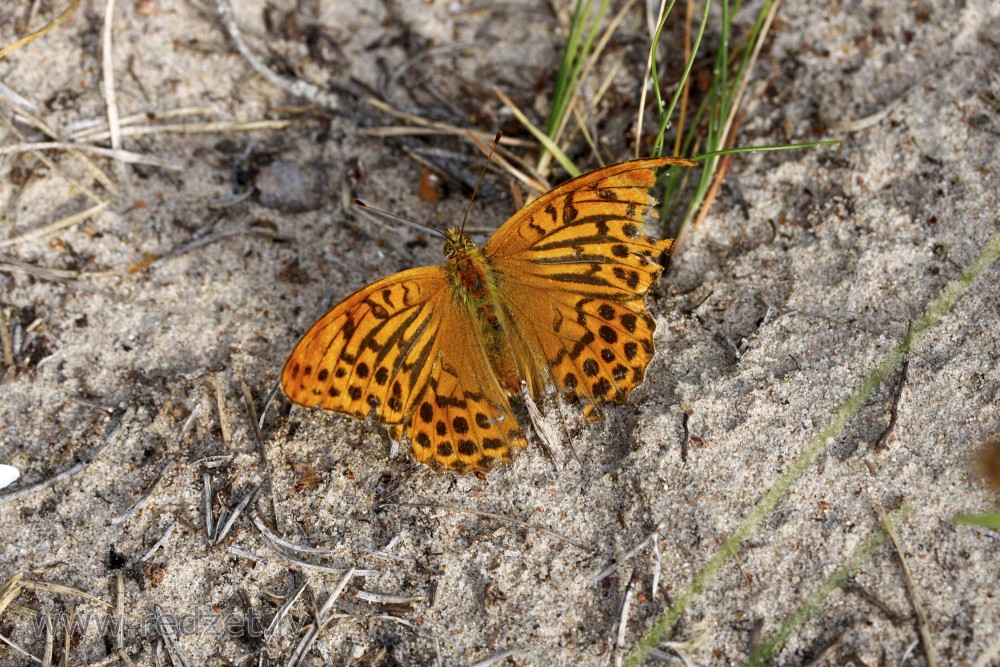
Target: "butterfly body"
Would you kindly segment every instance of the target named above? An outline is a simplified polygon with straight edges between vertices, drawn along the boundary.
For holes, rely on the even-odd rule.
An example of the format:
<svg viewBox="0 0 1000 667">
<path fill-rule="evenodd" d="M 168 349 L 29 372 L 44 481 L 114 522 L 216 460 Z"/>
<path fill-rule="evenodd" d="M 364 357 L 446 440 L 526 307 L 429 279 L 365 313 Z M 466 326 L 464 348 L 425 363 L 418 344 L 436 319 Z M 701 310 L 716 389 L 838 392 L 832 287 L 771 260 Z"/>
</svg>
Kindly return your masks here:
<svg viewBox="0 0 1000 667">
<path fill-rule="evenodd" d="M 496 273 L 489 260 L 471 238 L 465 235 L 457 227 L 449 230 L 446 235 L 445 254 L 446 258 L 445 271 L 455 295 L 469 310 L 472 317 L 481 323 L 484 338 L 494 344 L 502 334 L 503 326 L 500 319 L 500 305 Z"/>
<path fill-rule="evenodd" d="M 444 265 L 405 270 L 362 288 L 331 309 L 305 333 L 286 362 L 281 379 L 282 388 L 292 402 L 363 417 L 374 411 L 395 440 L 408 438 L 418 461 L 457 472 L 487 470 L 527 444 L 507 397 L 519 394 L 522 380 L 535 400 L 551 388 L 581 403 L 587 419 L 600 420 L 600 403 L 622 400 L 641 383 L 652 355 L 654 322 L 645 307 L 645 293 L 662 269 L 655 259 L 670 248 L 671 241 L 652 239 L 642 231 L 647 220 L 657 217 L 648 191 L 655 181 L 655 167 L 695 164 L 679 158 L 649 158 L 617 164 L 577 177 L 531 203 L 503 224 L 481 249 L 456 227 L 446 234 Z"/>
</svg>

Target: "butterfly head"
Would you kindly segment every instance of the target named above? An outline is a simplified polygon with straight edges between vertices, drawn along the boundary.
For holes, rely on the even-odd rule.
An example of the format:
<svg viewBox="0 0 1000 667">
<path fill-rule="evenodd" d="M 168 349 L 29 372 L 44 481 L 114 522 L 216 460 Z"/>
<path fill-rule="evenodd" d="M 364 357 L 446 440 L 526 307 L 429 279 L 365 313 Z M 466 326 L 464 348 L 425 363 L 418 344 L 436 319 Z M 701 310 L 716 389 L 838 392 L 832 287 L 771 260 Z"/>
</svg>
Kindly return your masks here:
<svg viewBox="0 0 1000 667">
<path fill-rule="evenodd" d="M 467 254 L 478 247 L 471 238 L 463 233 L 461 229 L 457 227 L 452 227 L 446 234 L 446 240 L 444 246 L 444 253 L 447 259 L 451 259 L 461 255 Z"/>
</svg>

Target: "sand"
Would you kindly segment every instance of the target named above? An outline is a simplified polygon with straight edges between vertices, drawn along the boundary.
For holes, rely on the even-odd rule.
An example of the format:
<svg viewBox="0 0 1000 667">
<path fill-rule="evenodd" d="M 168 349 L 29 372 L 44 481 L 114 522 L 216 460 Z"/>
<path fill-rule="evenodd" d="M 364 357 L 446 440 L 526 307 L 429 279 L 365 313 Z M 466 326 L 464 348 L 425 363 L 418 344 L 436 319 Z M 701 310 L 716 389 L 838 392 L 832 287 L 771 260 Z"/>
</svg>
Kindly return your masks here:
<svg viewBox="0 0 1000 667">
<path fill-rule="evenodd" d="M 538 444 L 484 478 L 434 473 L 396 451 L 379 425 L 271 402 L 258 439 L 245 395 L 258 413 L 298 335 L 333 302 L 384 274 L 441 261 L 439 239 L 359 213 L 351 196 L 442 228 L 462 219 L 467 190 L 453 181 L 437 204 L 420 198 L 421 150 L 473 183 L 483 159 L 464 137 L 374 137 L 370 128 L 405 124 L 356 101 L 368 86 L 400 109 L 483 132 L 527 136 L 492 93 L 496 85 L 542 122 L 564 34 L 547 4 L 387 3 L 356 11 L 344 3 L 240 3 L 235 17 L 249 44 L 273 70 L 328 86 L 339 108 L 331 112 L 283 91 L 254 72 L 224 33 L 211 3 L 153 0 L 117 4 L 111 30 L 115 95 L 124 126 L 288 120 L 258 129 L 237 126 L 125 134 L 121 148 L 180 168 L 93 159 L 115 182 L 115 196 L 66 151 L 0 156 L 0 324 L 15 363 L 0 366 L 0 464 L 17 467 L 22 477 L 0 493 L 0 578 L 15 597 L 0 596 L 0 634 L 41 660 L 45 652 L 44 613 L 53 621 L 56 661 L 62 657 L 67 614 L 76 614 L 68 664 L 286 664 L 331 594 L 336 595 L 301 664 L 460 665 L 502 656 L 496 664 L 609 665 L 637 643 L 932 302 L 982 251 L 998 228 L 1000 169 L 1000 11 L 995 3 L 785 3 L 749 86 L 738 146 L 842 138 L 838 147 L 737 156 L 709 213 L 649 295 L 657 350 L 642 386 L 600 424 L 586 423 L 573 405 L 543 405 L 559 438 L 551 460 Z M 684 611 L 655 664 L 737 665 L 881 526 L 875 506 L 908 508 L 894 528 L 927 622 L 920 624 L 896 547 L 884 542 L 788 638 L 771 664 L 921 665 L 1000 664 L 1000 543 L 995 532 L 953 524 L 953 516 L 996 508 L 1000 497 L 973 473 L 973 459 L 1000 426 L 1000 267 L 993 265 L 927 333 Z M 0 61 L 4 100 L 14 98 L 66 140 L 109 146 L 83 130 L 107 126 L 101 43 L 105 4 L 85 1 L 63 25 Z M 646 44 L 644 18 L 633 8 L 603 65 L 622 64 L 606 102 L 602 149 L 615 160 L 628 157 L 625 128 L 636 107 Z M 491 171 L 473 208 L 472 227 L 493 230 L 517 209 L 509 176 Z M 10 3 L 0 11 L 0 44 L 50 21 L 65 3 Z M 66 228 L 20 238 L 101 201 L 108 206 Z M 19 140 L 4 126 L 2 147 L 45 139 L 18 117 Z M 0 664 L 38 664 L 3 644 Z M 573 155 L 585 169 L 598 166 L 580 140 Z M 314 552 L 282 547 L 266 530 Z M 606 577 L 597 575 L 641 545 Z M 231 526 L 226 519 L 255 491 Z"/>
</svg>

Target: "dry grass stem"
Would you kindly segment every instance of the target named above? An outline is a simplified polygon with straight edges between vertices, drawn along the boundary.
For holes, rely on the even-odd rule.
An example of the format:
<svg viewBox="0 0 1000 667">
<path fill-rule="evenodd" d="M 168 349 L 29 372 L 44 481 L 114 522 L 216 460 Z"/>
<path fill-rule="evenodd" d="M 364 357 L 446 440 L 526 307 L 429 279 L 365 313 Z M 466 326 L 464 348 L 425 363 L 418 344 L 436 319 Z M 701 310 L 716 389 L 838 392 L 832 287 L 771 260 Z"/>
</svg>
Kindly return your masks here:
<svg viewBox="0 0 1000 667">
<path fill-rule="evenodd" d="M 24 572 L 18 572 L 4 583 L 0 590 L 0 617 L 9 604 L 18 597 L 23 587 L 21 582 L 24 576 Z"/>
<path fill-rule="evenodd" d="M 680 101 L 677 126 L 675 133 L 675 139 L 673 151 L 673 155 L 679 155 L 681 149 L 688 112 L 691 82 L 691 76 L 684 78 Z M 694 0 L 687 0 L 686 4 L 684 24 L 684 47 L 683 54 L 685 63 L 689 62 L 691 57 L 693 26 Z"/>
<path fill-rule="evenodd" d="M 87 171 L 111 194 L 117 196 L 119 190 L 110 177 L 106 174 L 86 155 L 78 149 L 69 149 L 70 154 L 79 159 Z M 16 114 L 28 121 L 50 139 L 58 142 L 65 143 L 64 138 L 60 136 L 41 119 L 25 109 L 16 106 L 6 98 L 0 96 L 0 102 Z M 88 187 L 75 179 L 65 174 L 63 170 L 42 153 L 36 152 L 38 158 L 95 202 L 101 201 L 100 197 Z M 16 136 L 24 143 L 25 137 L 6 116 L 0 114 L 0 121 Z"/>
<path fill-rule="evenodd" d="M 571 112 L 576 122 L 577 127 L 591 151 L 599 166 L 603 168 L 606 164 L 599 150 L 597 142 L 587 126 L 587 120 L 584 116 L 584 112 L 581 109 L 581 104 L 577 104 L 572 107 Z"/>
<path fill-rule="evenodd" d="M 181 171 L 186 168 L 183 164 L 129 151 L 103 148 L 104 147 L 66 142 L 49 141 L 51 142 L 36 142 L 20 143 L 0 148 L 0 155 L 13 154 L 46 150 L 79 150 L 114 159 L 119 162 L 148 165 L 174 171 Z"/>
<path fill-rule="evenodd" d="M 11 44 L 0 49 L 0 61 L 11 53 L 42 36 L 56 27 L 75 11 L 81 0 L 72 0 L 65 10 L 50 22 L 41 28 L 23 37 Z"/>
<path fill-rule="evenodd" d="M 31 580 L 22 580 L 21 585 L 24 589 L 28 589 L 37 593 L 49 593 L 55 595 L 65 595 L 78 598 L 101 605 L 105 608 L 110 610 L 114 610 L 114 605 L 88 592 L 73 587 L 55 583 Z"/>
<path fill-rule="evenodd" d="M 653 60 L 656 56 L 656 44 L 650 49 L 642 81 L 639 104 L 636 120 L 635 133 L 635 141 L 633 154 L 633 158 L 639 158 L 642 138 L 643 135 L 642 130 L 645 108 L 650 86 L 650 76 L 653 64 Z M 655 35 L 656 27 L 660 25 L 667 4 L 667 0 L 661 0 L 659 10 L 655 22 L 649 26 L 650 32 L 650 42 Z"/>
<path fill-rule="evenodd" d="M 414 604 L 426 601 L 426 595 L 403 595 L 378 593 L 361 590 L 357 590 L 354 596 L 358 599 L 377 604 Z"/>
<path fill-rule="evenodd" d="M 665 524 L 661 522 L 654 529 L 651 533 L 638 544 L 607 568 L 594 577 L 594 584 L 598 583 L 604 579 L 642 550 L 648 544 L 665 528 Z"/>
<path fill-rule="evenodd" d="M 170 134 L 219 134 L 229 132 L 275 131 L 287 128 L 293 121 L 289 119 L 280 119 L 276 120 L 261 120 L 240 122 L 236 121 L 213 121 L 155 125 L 138 125 L 121 128 L 121 137 L 131 137 L 145 135 Z M 110 135 L 107 129 L 90 136 L 91 141 L 100 141 L 109 139 Z"/>
<path fill-rule="evenodd" d="M 387 103 L 376 98 L 368 98 L 363 101 L 369 106 L 387 115 L 403 120 L 421 128 L 436 130 L 439 134 L 455 136 L 466 136 L 470 132 L 486 144 L 491 144 L 496 134 L 474 129 L 465 128 L 441 122 L 429 120 L 414 114 L 398 110 Z M 526 147 L 535 147 L 535 142 L 520 140 L 511 138 L 504 141 L 509 145 L 516 145 Z M 404 131 L 400 134 L 409 134 Z"/>
<path fill-rule="evenodd" d="M 13 238 L 0 241 L 0 248 L 8 247 L 21 243 L 34 240 L 72 226 L 82 221 L 90 218 L 104 210 L 109 205 L 110 201 L 104 201 L 85 210 L 65 217 L 57 221 Z"/>
<path fill-rule="evenodd" d="M 280 75 L 274 72 L 263 63 L 249 47 L 243 39 L 242 34 L 234 19 L 233 12 L 228 0 L 216 0 L 216 9 L 225 31 L 240 54 L 254 70 L 272 85 L 294 96 L 306 98 L 312 102 L 332 111 L 340 110 L 341 105 L 340 98 L 336 95 L 327 92 L 308 82 Z"/>
<path fill-rule="evenodd" d="M 209 116 L 217 114 L 217 110 L 211 107 L 181 107 L 164 111 L 142 112 L 128 115 L 119 118 L 119 129 L 150 122 L 153 120 L 157 121 L 194 116 Z M 67 124 L 66 129 L 69 138 L 75 142 L 79 142 L 96 137 L 102 134 L 105 140 L 110 137 L 106 118 L 89 118 L 75 121 Z"/>
<path fill-rule="evenodd" d="M 265 539 L 275 544 L 293 551 L 303 553 L 309 553 L 321 555 L 325 555 L 334 553 L 333 549 L 322 548 L 298 545 L 284 539 L 269 529 L 257 512 L 253 510 L 250 515 L 251 521 Z"/>
<path fill-rule="evenodd" d="M 148 561 L 152 556 L 169 538 L 175 530 L 177 523 L 176 521 L 172 521 L 168 526 L 161 537 L 156 541 L 144 555 L 140 557 L 139 561 Z"/>
<path fill-rule="evenodd" d="M 113 20 L 115 0 L 106 0 L 106 3 L 101 42 L 102 48 L 102 86 L 105 99 L 111 147 L 113 151 L 121 151 L 122 147 L 116 94 L 114 83 L 113 51 L 112 44 Z M 122 161 L 117 161 L 116 165 L 122 185 L 127 184 L 127 176 Z"/>
<path fill-rule="evenodd" d="M 576 106 L 581 99 L 581 89 L 597 65 L 603 52 L 611 38 L 635 3 L 635 0 L 628 0 L 612 19 L 589 55 L 586 63 L 575 82 L 566 108 L 570 109 Z M 567 113 L 562 116 L 551 139 L 558 145 L 568 145 L 572 139 L 564 139 L 563 135 L 571 115 Z M 548 175 L 553 156 L 549 151 L 545 151 L 540 158 L 535 170 L 541 175 Z M 608 88 L 604 86 L 600 86 L 597 94 L 590 97 L 589 106 L 592 109 L 596 108 Z"/>
<path fill-rule="evenodd" d="M 505 170 L 513 177 L 540 195 L 548 191 L 551 187 L 548 183 L 539 177 L 527 174 L 523 171 L 517 168 L 499 152 L 494 151 L 492 161 Z M 488 145 L 484 143 L 477 133 L 466 131 L 465 136 L 485 155 L 489 154 L 490 149 Z M 506 102 L 513 104 L 513 101 L 504 96 Z"/>
<path fill-rule="evenodd" d="M 901 566 L 904 582 L 918 620 L 918 628 L 929 667 L 938 667 L 938 657 L 933 644 L 929 624 L 920 593 L 913 580 L 912 574 L 894 526 L 882 505 L 876 500 L 871 500 L 886 533 L 892 542 Z"/>
<path fill-rule="evenodd" d="M 152 494 L 156 487 L 163 478 L 172 468 L 175 462 L 172 456 L 168 458 L 146 490 L 138 500 L 128 509 L 120 515 L 111 519 L 111 525 L 117 525 L 128 519 Z"/>
</svg>

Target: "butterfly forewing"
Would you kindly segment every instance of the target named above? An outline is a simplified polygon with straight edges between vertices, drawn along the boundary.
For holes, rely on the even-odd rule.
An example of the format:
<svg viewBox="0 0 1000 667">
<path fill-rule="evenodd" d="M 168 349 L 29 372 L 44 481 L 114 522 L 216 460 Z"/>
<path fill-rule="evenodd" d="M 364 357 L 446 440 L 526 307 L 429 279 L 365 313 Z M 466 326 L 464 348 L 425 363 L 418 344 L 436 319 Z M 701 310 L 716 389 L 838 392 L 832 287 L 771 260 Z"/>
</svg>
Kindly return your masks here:
<svg viewBox="0 0 1000 667">
<path fill-rule="evenodd" d="M 329 311 L 307 331 L 291 354 L 282 373 L 281 382 L 284 392 L 292 401 L 308 407 L 320 407 L 362 417 L 374 409 L 383 421 L 389 424 L 403 422 L 413 401 L 414 386 L 418 378 L 427 374 L 428 350 L 433 346 L 439 330 L 435 307 L 446 294 L 447 282 L 441 267 L 425 267 L 401 272 L 360 289 Z"/>
<path fill-rule="evenodd" d="M 662 269 L 655 260 L 670 248 L 672 242 L 656 240 L 646 235 L 646 221 L 656 218 L 655 201 L 648 193 L 655 180 L 653 168 L 670 164 L 691 164 L 671 158 L 629 161 L 587 174 L 550 192 L 506 222 L 483 248 L 499 272 L 500 294 L 511 320 L 511 335 L 525 341 L 512 347 L 525 374 L 537 376 L 528 381 L 533 388 L 541 387 L 547 379 L 564 392 L 582 398 L 587 418 L 599 419 L 598 402 L 620 400 L 641 383 L 652 355 L 654 323 L 645 306 L 645 294 Z"/>
</svg>

